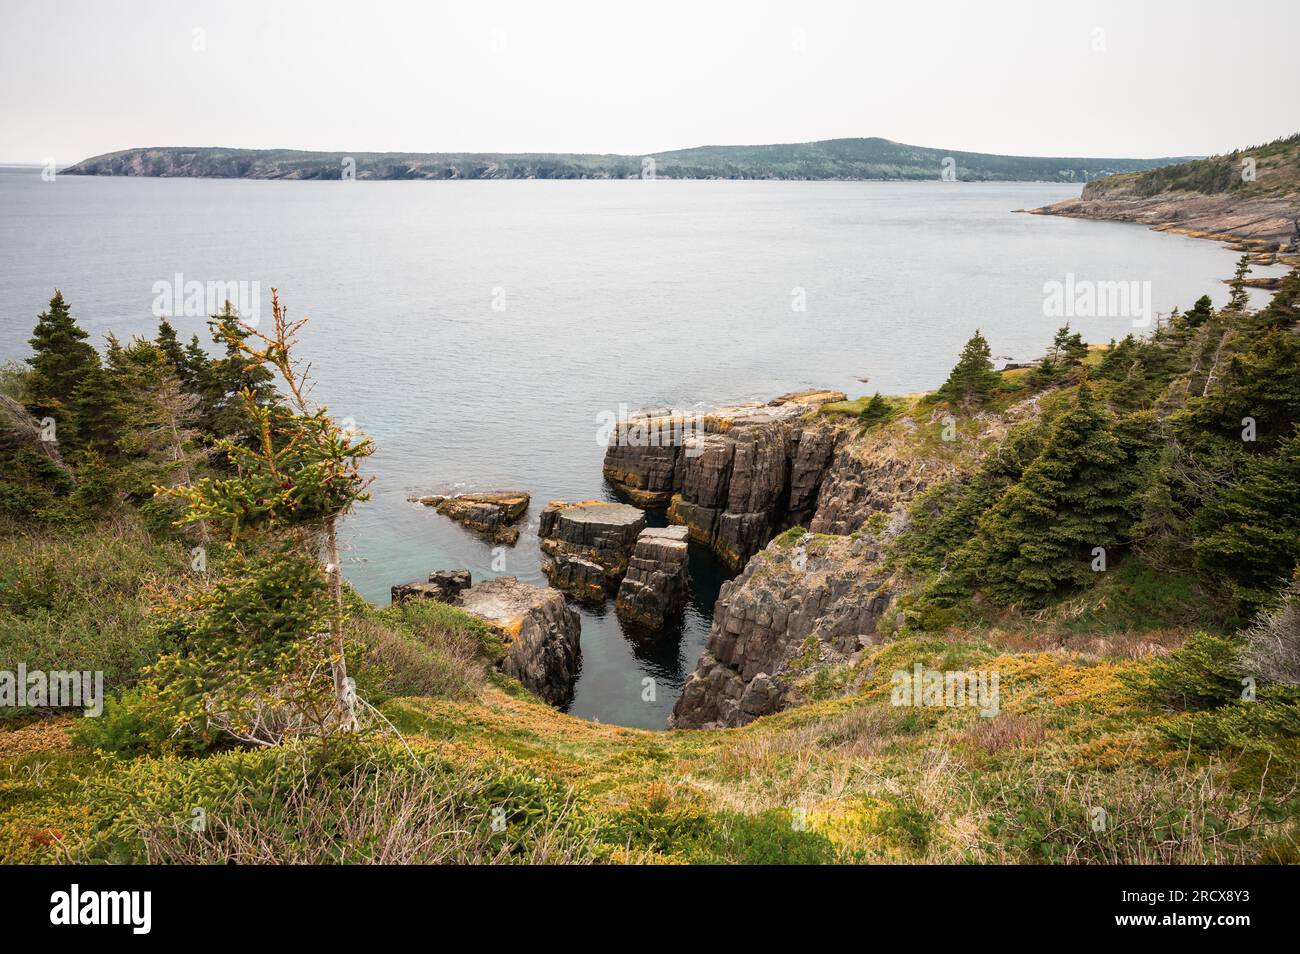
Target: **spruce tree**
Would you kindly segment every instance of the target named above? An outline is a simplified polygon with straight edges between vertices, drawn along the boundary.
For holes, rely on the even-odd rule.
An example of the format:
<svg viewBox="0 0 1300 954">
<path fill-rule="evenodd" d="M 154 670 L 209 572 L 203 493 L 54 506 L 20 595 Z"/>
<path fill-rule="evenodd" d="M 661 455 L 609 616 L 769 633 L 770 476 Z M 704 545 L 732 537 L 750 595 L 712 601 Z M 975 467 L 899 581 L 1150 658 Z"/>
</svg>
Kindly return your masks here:
<svg viewBox="0 0 1300 954">
<path fill-rule="evenodd" d="M 1212 301 L 1208 295 L 1202 295 L 1195 303 L 1192 309 L 1182 316 L 1182 324 L 1188 328 L 1196 328 L 1201 326 L 1213 316 L 1213 306 Z"/>
<path fill-rule="evenodd" d="M 165 319 L 160 319 L 158 331 L 154 344 L 172 367 L 178 377 L 184 376 L 187 366 L 186 355 L 184 349 L 180 343 L 175 328 Z"/>
<path fill-rule="evenodd" d="M 1250 271 L 1250 260 L 1248 254 L 1244 254 L 1239 258 L 1233 279 L 1229 283 L 1231 290 L 1229 302 L 1225 310 L 1239 314 L 1244 313 L 1249 305 L 1249 294 L 1245 281 Z"/>
<path fill-rule="evenodd" d="M 936 394 L 939 398 L 955 404 L 967 405 L 987 402 L 1000 387 L 1000 377 L 993 369 L 989 344 L 978 328 L 964 347 L 958 362 L 954 367 L 945 383 Z"/>
<path fill-rule="evenodd" d="M 1255 455 L 1246 462 L 1241 477 L 1227 486 L 1194 516 L 1193 524 L 1197 534 L 1193 546 L 1199 566 L 1213 578 L 1225 580 L 1244 611 L 1255 611 L 1269 604 L 1300 564 L 1300 429 L 1279 443 L 1276 453 Z"/>
<path fill-rule="evenodd" d="M 892 410 L 889 404 L 877 391 L 859 413 L 857 419 L 860 428 L 865 429 L 875 424 L 888 419 L 892 415 Z"/>
<path fill-rule="evenodd" d="M 245 344 L 254 333 L 240 323 L 240 316 L 228 300 L 221 313 L 213 316 L 209 323 L 215 343 L 224 348 L 224 356 L 209 363 L 203 386 L 200 428 L 213 439 L 227 439 L 246 445 L 257 438 L 257 424 L 248 409 L 253 406 L 269 406 L 276 401 L 275 374 L 262 363 L 250 360 L 245 352 Z M 251 395 L 251 403 L 244 395 Z"/>
<path fill-rule="evenodd" d="M 1258 318 L 1263 327 L 1295 331 L 1300 328 L 1300 266 L 1297 266 L 1281 280 L 1268 305 L 1260 311 Z"/>
<path fill-rule="evenodd" d="M 74 394 L 88 375 L 100 366 L 99 357 L 93 346 L 86 342 L 88 334 L 78 326 L 61 292 L 56 290 L 47 310 L 40 315 L 29 343 L 35 352 L 27 361 L 32 370 L 28 380 L 29 405 L 36 416 L 51 415 L 58 424 L 60 441 L 72 437 L 75 427 L 70 410 Z"/>
<path fill-rule="evenodd" d="M 1124 466 L 1126 458 L 1115 431 L 1114 417 L 1095 397 L 1086 381 L 1080 384 L 1075 404 L 1057 420 L 1041 454 L 980 521 L 977 536 L 965 558 L 974 563 L 974 576 L 998 604 L 1042 604 L 1066 587 L 1085 583 L 1091 575 L 1094 547 L 1115 548 L 1128 522 L 1133 479 Z"/>
<path fill-rule="evenodd" d="M 201 397 L 210 391 L 211 366 L 212 363 L 206 351 L 201 344 L 197 335 L 193 335 L 184 350 L 184 370 L 181 376 L 181 380 L 186 389 Z"/>
<path fill-rule="evenodd" d="M 252 389 L 241 394 L 255 439 L 246 444 L 225 438 L 216 445 L 231 461 L 232 476 L 215 479 L 206 476 L 188 485 L 154 488 L 159 495 L 180 501 L 185 507 L 184 523 L 205 524 L 216 536 L 224 537 L 235 560 L 243 559 L 243 548 L 283 550 L 283 556 L 261 566 L 257 576 L 291 569 L 304 547 L 317 551 L 324 565 L 304 566 L 298 579 L 268 586 L 277 592 L 291 586 L 324 593 L 325 601 L 293 627 L 292 645 L 303 647 L 303 633 L 314 636 L 301 659 L 307 667 L 291 679 L 287 671 L 264 687 L 298 685 L 302 692 L 294 707 L 322 699 L 315 675 L 327 667 L 333 676 L 329 717 L 309 720 L 318 731 L 357 728 L 356 699 L 346 668 L 345 607 L 337 521 L 357 503 L 367 499 L 369 479 L 360 474 L 361 461 L 374 450 L 369 438 L 352 435 L 306 397 L 310 387 L 292 353 L 305 319 L 291 323 L 272 288 L 273 330 L 268 334 L 253 331 L 236 340 L 237 354 L 249 368 L 280 376 L 287 395 L 261 404 Z M 218 622 L 190 658 L 220 690 L 226 705 L 237 711 L 250 686 L 245 681 L 263 676 L 228 666 L 230 651 L 248 645 L 249 637 L 234 631 L 225 619 Z M 283 645 L 256 637 L 268 654 L 281 654 Z M 245 726 L 241 731 L 248 737 L 253 727 Z"/>
<path fill-rule="evenodd" d="M 76 424 L 76 448 L 94 452 L 106 463 L 119 460 L 123 454 L 120 443 L 127 433 L 127 410 L 120 384 L 111 372 L 95 362 L 76 389 L 71 402 L 71 408 Z"/>
</svg>

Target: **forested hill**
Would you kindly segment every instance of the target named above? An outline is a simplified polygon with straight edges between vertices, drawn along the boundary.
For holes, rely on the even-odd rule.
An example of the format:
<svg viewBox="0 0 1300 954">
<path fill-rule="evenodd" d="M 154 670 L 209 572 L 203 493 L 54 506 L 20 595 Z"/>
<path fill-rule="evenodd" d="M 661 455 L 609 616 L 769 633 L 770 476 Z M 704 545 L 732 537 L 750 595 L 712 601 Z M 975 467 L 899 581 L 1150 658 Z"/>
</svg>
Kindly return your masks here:
<svg viewBox="0 0 1300 954">
<path fill-rule="evenodd" d="M 155 147 L 130 149 L 89 158 L 62 171 L 67 174 L 88 175 L 278 179 L 341 179 L 347 170 L 358 179 L 603 179 L 636 178 L 652 173 L 655 177 L 692 179 L 907 180 L 939 179 L 949 168 L 959 181 L 1086 181 L 1113 174 L 1147 170 L 1183 161 L 1185 157 L 1147 159 L 1005 156 L 906 145 L 879 138 L 853 138 L 804 143 L 748 146 L 705 146 L 638 156 L 606 154 L 406 153 L 327 152 L 196 147 Z"/>
</svg>

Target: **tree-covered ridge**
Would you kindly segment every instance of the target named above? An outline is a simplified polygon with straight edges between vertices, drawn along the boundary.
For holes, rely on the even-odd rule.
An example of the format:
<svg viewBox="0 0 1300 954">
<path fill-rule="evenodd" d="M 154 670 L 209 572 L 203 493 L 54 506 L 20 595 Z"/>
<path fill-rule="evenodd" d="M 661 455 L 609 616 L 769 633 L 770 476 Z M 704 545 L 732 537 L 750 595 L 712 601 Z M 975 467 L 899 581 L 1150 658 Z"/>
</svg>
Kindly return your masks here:
<svg viewBox="0 0 1300 954">
<path fill-rule="evenodd" d="M 1182 161 L 1179 157 L 1148 159 L 1007 156 L 913 146 L 878 138 L 855 138 L 791 144 L 744 146 L 706 146 L 639 155 L 453 153 L 357 153 L 238 149 L 211 147 L 155 147 L 124 150 L 87 159 L 63 170 L 66 174 L 280 179 L 341 179 L 345 171 L 359 179 L 621 179 L 648 176 L 693 179 L 904 179 L 931 180 L 943 177 L 947 168 L 960 181 L 1087 181 L 1112 174 L 1147 169 Z"/>
<path fill-rule="evenodd" d="M 1126 172 L 1099 182 L 1093 188 L 1100 192 L 1126 192 L 1145 198 L 1178 191 L 1212 194 L 1230 193 L 1248 197 L 1293 196 L 1300 194 L 1300 133 L 1262 145 L 1243 148 L 1224 154 L 1136 172 Z"/>
</svg>

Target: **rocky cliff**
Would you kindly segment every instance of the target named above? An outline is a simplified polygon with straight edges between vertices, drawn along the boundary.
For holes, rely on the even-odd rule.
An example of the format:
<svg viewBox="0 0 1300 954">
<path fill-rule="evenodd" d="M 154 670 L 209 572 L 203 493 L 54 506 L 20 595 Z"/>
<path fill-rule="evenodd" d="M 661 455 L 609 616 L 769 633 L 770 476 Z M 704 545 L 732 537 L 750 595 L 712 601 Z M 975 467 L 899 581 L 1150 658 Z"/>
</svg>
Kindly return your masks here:
<svg viewBox="0 0 1300 954">
<path fill-rule="evenodd" d="M 810 679 L 819 671 L 850 661 L 865 647 L 878 641 L 897 589 L 882 559 L 886 544 L 907 525 L 907 509 L 918 493 L 971 467 L 991 448 L 998 446 L 1014 423 L 1038 415 L 1038 402 L 1030 398 L 1002 414 L 978 414 L 961 422 L 951 442 L 941 439 L 944 411 L 919 403 L 899 420 L 864 433 L 842 430 L 831 462 L 821 479 L 808 531 L 788 530 L 751 558 L 740 576 L 722 586 L 706 649 L 685 686 L 668 724 L 676 728 L 727 727 L 740 725 L 801 702 Z"/>
<path fill-rule="evenodd" d="M 825 403 L 845 400 L 842 392 L 808 391 L 782 396 L 766 403 L 751 403 L 722 407 L 692 422 L 673 415 L 645 415 L 621 424 L 611 436 L 604 464 L 604 476 L 619 494 L 645 507 L 667 506 L 670 522 L 686 526 L 692 540 L 710 547 L 726 565 L 737 571 L 782 528 L 809 520 L 835 450 L 848 428 L 841 422 L 815 414 Z"/>
</svg>

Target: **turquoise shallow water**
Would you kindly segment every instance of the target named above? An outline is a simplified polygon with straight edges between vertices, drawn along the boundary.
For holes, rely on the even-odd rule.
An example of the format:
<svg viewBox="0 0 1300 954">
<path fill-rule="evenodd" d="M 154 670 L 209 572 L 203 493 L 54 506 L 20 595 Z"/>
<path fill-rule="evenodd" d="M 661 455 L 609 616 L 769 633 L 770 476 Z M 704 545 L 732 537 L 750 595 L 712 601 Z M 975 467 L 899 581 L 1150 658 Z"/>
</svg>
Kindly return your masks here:
<svg viewBox="0 0 1300 954">
<path fill-rule="evenodd" d="M 413 493 L 519 487 L 533 493 L 532 520 L 547 500 L 608 496 L 601 475 L 600 415 L 651 405 L 683 406 L 772 396 L 806 386 L 903 393 L 939 385 L 973 328 L 982 328 L 997 355 L 1022 359 L 1039 354 L 1060 321 L 1043 316 L 1043 283 L 1054 280 L 1149 281 L 1156 310 L 1166 312 L 1207 292 L 1222 303 L 1235 255 L 1212 244 L 1126 225 L 1012 214 L 1078 193 L 1078 186 L 1047 184 L 561 181 L 330 183 L 60 177 L 51 184 L 32 170 L 0 170 L 0 359 L 22 357 L 35 317 L 58 285 L 91 335 L 153 333 L 154 282 L 174 279 L 259 282 L 264 314 L 275 284 L 295 315 L 312 316 L 302 347 L 319 379 L 316 397 L 376 439 L 374 497 L 346 523 L 347 576 L 367 598 L 386 603 L 389 586 L 442 568 L 469 567 L 477 578 L 507 573 L 542 584 L 533 529 L 494 561 L 491 545 L 406 498 Z M 571 712 L 613 723 L 660 728 L 704 645 L 722 572 L 706 553 L 692 558 L 696 593 L 682 631 L 648 645 L 625 636 L 613 612 L 582 611 L 584 664 Z M 1087 340 L 1105 340 L 1131 331 L 1131 318 L 1075 320 Z M 206 330 L 200 318 L 177 318 L 182 335 Z M 655 679 L 655 699 L 643 699 L 646 676 Z"/>
</svg>

